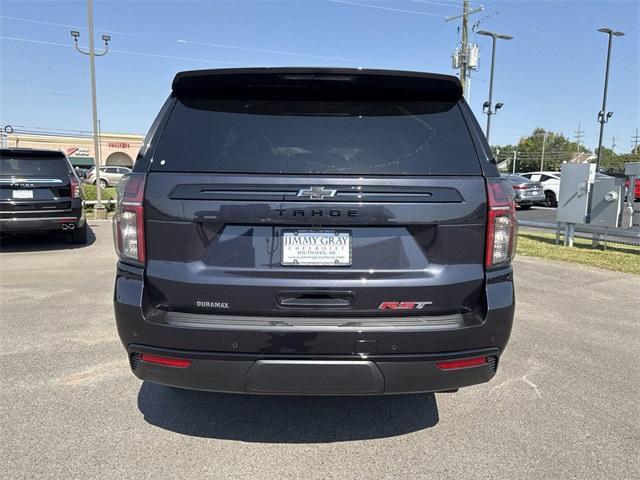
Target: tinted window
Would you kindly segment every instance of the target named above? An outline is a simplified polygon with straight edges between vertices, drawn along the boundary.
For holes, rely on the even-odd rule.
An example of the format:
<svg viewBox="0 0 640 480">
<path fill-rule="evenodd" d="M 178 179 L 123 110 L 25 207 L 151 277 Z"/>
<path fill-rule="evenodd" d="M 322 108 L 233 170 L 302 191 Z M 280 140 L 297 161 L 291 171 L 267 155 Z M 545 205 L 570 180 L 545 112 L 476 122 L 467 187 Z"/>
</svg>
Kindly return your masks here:
<svg viewBox="0 0 640 480">
<path fill-rule="evenodd" d="M 69 171 L 66 161 L 64 157 L 40 156 L 35 155 L 31 156 L 15 155 L 8 154 L 0 156 L 0 174 L 5 175 L 17 175 L 24 176 L 28 175 L 39 176 L 48 176 L 57 177 L 69 175 Z"/>
<path fill-rule="evenodd" d="M 427 102 L 247 101 L 237 101 L 178 99 L 165 127 L 154 156 L 152 170 L 159 171 L 317 174 L 442 175 L 479 175 L 481 170 L 471 137 L 459 107 L 455 102 Z"/>
</svg>

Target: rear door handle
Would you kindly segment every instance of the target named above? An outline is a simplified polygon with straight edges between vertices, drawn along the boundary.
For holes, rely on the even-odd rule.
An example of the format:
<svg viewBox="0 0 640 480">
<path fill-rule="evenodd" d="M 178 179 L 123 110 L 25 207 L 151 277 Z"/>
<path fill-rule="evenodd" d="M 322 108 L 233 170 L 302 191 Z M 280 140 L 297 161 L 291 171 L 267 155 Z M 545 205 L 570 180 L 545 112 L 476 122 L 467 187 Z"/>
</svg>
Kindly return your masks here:
<svg viewBox="0 0 640 480">
<path fill-rule="evenodd" d="M 282 307 L 348 307 L 352 304 L 355 296 L 354 292 L 350 291 L 283 291 L 278 293 L 277 298 L 278 305 Z"/>
</svg>

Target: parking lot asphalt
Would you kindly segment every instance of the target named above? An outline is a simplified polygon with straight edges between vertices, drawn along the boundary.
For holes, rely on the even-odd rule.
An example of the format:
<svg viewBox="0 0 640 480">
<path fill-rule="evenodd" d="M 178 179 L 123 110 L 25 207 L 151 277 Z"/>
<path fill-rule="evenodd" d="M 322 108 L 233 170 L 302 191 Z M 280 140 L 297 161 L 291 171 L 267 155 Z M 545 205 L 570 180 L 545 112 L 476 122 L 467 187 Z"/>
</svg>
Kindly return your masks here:
<svg viewBox="0 0 640 480">
<path fill-rule="evenodd" d="M 520 209 L 516 210 L 518 220 L 522 221 L 522 220 L 539 222 L 544 223 L 550 223 L 555 224 L 557 221 L 557 209 L 545 207 L 534 206 L 529 209 L 524 210 Z"/>
<path fill-rule="evenodd" d="M 515 328 L 494 380 L 453 393 L 384 397 L 260 397 L 181 391 L 139 381 L 130 373 L 126 357 L 116 333 L 111 302 L 115 263 L 109 222 L 93 222 L 90 246 L 80 247 L 46 237 L 5 239 L 0 246 L 0 340 L 1 344 L 0 439 L 3 448 L 0 477 L 9 479 L 56 478 L 283 478 L 299 479 L 394 478 L 516 479 L 533 478 L 627 479 L 640 477 L 640 351 L 640 277 L 522 257 L 515 261 L 518 304 Z"/>
</svg>

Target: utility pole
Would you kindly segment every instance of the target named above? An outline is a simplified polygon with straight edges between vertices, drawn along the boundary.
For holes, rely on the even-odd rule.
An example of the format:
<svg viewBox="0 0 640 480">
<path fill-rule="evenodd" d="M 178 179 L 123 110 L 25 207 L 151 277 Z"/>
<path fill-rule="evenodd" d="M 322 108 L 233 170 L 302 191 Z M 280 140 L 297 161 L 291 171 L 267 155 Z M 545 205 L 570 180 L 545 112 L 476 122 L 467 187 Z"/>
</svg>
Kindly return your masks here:
<svg viewBox="0 0 640 480">
<path fill-rule="evenodd" d="M 460 80 L 463 86 L 463 91 L 466 93 L 468 89 L 467 83 L 468 67 L 468 60 L 467 56 L 468 48 L 468 18 L 469 4 L 468 0 L 463 0 L 462 28 L 461 37 L 462 35 L 462 45 L 463 59 L 460 68 Z"/>
<path fill-rule="evenodd" d="M 633 152 L 636 156 L 639 153 L 638 148 L 640 136 L 638 134 L 638 128 L 636 128 L 635 131 L 635 136 L 632 136 L 631 139 L 633 147 Z"/>
<path fill-rule="evenodd" d="M 544 164 L 544 160 L 545 154 L 546 144 L 548 133 L 546 131 L 543 137 L 543 142 L 541 156 L 540 170 L 541 172 L 544 171 L 544 167 L 543 169 Z"/>
<path fill-rule="evenodd" d="M 95 53 L 94 40 L 93 7 L 93 0 L 88 0 L 87 5 L 87 9 L 89 33 L 89 51 L 83 51 L 78 44 L 78 38 L 81 34 L 77 31 L 71 31 L 71 35 L 74 39 L 74 44 L 77 51 L 82 54 L 89 56 L 90 60 L 91 87 L 92 93 L 93 132 L 96 182 L 96 204 L 94 210 L 94 219 L 106 218 L 106 211 L 102 201 L 100 178 L 99 145 L 97 102 L 95 66 L 95 57 L 107 55 L 109 46 L 110 36 L 106 35 L 102 35 L 102 39 L 105 44 L 105 49 L 99 53 Z"/>
<path fill-rule="evenodd" d="M 616 144 L 615 142 L 616 138 L 614 134 L 612 141 L 612 145 L 611 149 L 615 154 L 615 149 L 617 145 Z"/>
<path fill-rule="evenodd" d="M 581 129 L 581 124 L 579 121 L 578 125 L 578 129 L 574 132 L 574 138 L 576 139 L 577 149 L 577 153 L 580 154 L 581 152 L 581 142 L 584 135 L 584 130 Z"/>
<path fill-rule="evenodd" d="M 470 10 L 468 0 L 463 0 L 463 5 L 462 14 L 445 18 L 445 23 L 462 17 L 461 36 L 461 46 L 459 52 L 457 49 L 453 54 L 453 68 L 460 70 L 459 76 L 465 98 L 469 101 L 470 81 L 470 69 L 477 69 L 477 55 L 473 55 L 474 58 L 470 58 L 470 46 L 468 40 L 468 17 L 473 14 L 483 11 L 485 7 L 481 6 Z M 477 54 L 477 44 L 475 47 Z"/>
<path fill-rule="evenodd" d="M 512 170 L 512 174 L 514 174 L 515 176 L 516 170 L 516 164 L 517 156 L 517 152 L 515 149 L 513 152 Z"/>
</svg>

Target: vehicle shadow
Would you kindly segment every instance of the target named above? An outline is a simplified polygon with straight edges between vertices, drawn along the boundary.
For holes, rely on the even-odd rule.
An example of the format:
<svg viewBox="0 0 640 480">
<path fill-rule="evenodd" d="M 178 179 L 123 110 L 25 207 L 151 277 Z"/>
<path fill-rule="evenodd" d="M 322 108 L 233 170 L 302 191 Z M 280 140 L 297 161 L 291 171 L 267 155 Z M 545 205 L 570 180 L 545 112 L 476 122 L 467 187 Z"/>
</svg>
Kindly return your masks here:
<svg viewBox="0 0 640 480">
<path fill-rule="evenodd" d="M 44 251 L 67 250 L 83 248 L 90 246 L 96 241 L 96 237 L 90 226 L 88 226 L 87 244 L 76 244 L 72 243 L 67 235 L 59 233 L 31 233 L 9 234 L 0 237 L 0 252 L 31 252 Z"/>
<path fill-rule="evenodd" d="M 326 397 L 276 396 L 261 396 L 225 394 L 174 389 L 149 382 L 144 382 L 138 394 L 138 407 L 147 422 L 155 426 L 178 433 L 193 436 L 249 442 L 280 443 L 322 443 L 392 437 L 432 427 L 439 422 L 437 403 L 434 394 L 399 395 L 395 396 Z"/>
</svg>

